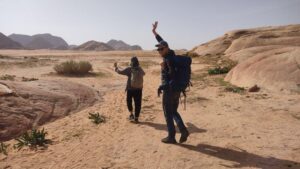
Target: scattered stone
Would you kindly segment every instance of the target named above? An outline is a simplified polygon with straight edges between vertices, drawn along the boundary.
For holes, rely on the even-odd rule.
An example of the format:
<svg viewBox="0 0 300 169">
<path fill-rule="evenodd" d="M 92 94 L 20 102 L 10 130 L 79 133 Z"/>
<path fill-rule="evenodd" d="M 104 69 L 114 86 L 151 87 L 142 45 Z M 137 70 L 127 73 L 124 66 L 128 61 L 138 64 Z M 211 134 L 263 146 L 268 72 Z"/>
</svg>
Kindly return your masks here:
<svg viewBox="0 0 300 169">
<path fill-rule="evenodd" d="M 261 89 L 256 85 L 252 86 L 254 87 L 249 88 L 249 90 L 247 91 L 252 92 L 257 92 Z"/>
</svg>

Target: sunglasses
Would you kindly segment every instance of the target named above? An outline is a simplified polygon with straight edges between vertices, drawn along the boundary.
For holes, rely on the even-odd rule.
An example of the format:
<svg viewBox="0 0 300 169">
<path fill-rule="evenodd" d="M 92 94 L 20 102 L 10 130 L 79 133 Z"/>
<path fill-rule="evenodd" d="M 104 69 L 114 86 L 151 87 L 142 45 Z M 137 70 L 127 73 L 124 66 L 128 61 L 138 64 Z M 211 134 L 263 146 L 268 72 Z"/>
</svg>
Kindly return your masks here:
<svg viewBox="0 0 300 169">
<path fill-rule="evenodd" d="M 163 48 L 158 48 L 157 51 L 161 51 L 165 49 Z"/>
</svg>

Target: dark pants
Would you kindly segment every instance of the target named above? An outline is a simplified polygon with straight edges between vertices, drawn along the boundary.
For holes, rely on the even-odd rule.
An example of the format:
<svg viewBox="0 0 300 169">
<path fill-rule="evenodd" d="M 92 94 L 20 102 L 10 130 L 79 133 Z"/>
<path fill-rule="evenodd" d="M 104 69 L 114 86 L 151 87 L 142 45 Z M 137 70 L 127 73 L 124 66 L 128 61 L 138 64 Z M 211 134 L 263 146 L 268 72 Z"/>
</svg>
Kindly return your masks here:
<svg viewBox="0 0 300 169">
<path fill-rule="evenodd" d="M 128 90 L 127 93 L 127 106 L 129 111 L 132 112 L 133 112 L 132 100 L 134 100 L 135 106 L 135 117 L 137 117 L 138 118 L 140 114 L 141 109 L 142 97 L 142 90 Z"/>
<path fill-rule="evenodd" d="M 178 108 L 180 96 L 180 92 L 176 92 L 169 90 L 165 90 L 163 93 L 163 101 L 162 99 L 164 114 L 166 120 L 168 131 L 168 137 L 171 138 L 175 138 L 176 130 L 175 131 L 174 121 L 173 121 L 174 119 L 181 133 L 182 133 L 187 130 L 180 115 L 177 110 Z"/>
</svg>

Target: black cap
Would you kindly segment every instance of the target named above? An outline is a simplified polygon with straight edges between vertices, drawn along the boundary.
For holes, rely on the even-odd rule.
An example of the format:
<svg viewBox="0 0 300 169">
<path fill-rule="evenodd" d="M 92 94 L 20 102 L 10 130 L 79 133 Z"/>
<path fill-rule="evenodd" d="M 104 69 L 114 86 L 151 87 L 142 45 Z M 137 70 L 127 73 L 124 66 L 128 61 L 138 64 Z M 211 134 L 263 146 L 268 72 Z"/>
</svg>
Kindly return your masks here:
<svg viewBox="0 0 300 169">
<path fill-rule="evenodd" d="M 159 47 L 168 47 L 168 43 L 165 41 L 163 40 L 161 41 L 157 44 L 154 46 Z"/>
</svg>

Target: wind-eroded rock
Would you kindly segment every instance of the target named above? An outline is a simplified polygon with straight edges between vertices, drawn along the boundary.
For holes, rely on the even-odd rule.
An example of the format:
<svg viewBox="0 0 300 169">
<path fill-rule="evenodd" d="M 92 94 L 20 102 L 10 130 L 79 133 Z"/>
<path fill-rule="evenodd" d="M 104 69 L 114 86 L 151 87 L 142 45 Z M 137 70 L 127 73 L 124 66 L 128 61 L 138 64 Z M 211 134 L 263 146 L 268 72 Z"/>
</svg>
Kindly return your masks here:
<svg viewBox="0 0 300 169">
<path fill-rule="evenodd" d="M 76 112 L 94 104 L 99 98 L 98 94 L 92 89 L 83 85 L 78 84 L 66 81 L 50 81 L 38 80 L 40 81 L 22 82 L 0 81 L 0 137 L 1 141 L 10 139 L 16 137 L 32 127 L 63 117 Z"/>
<path fill-rule="evenodd" d="M 279 91 L 283 90 L 300 92 L 300 25 L 287 25 L 289 26 L 268 27 L 251 29 L 247 29 L 232 31 L 227 33 L 223 36 L 194 48 L 192 52 L 194 52 L 201 56 L 208 55 L 217 55 L 237 61 L 238 65 L 228 73 L 225 79 L 233 84 L 244 87 L 250 87 L 256 84 L 259 86 L 275 91 Z"/>
</svg>

